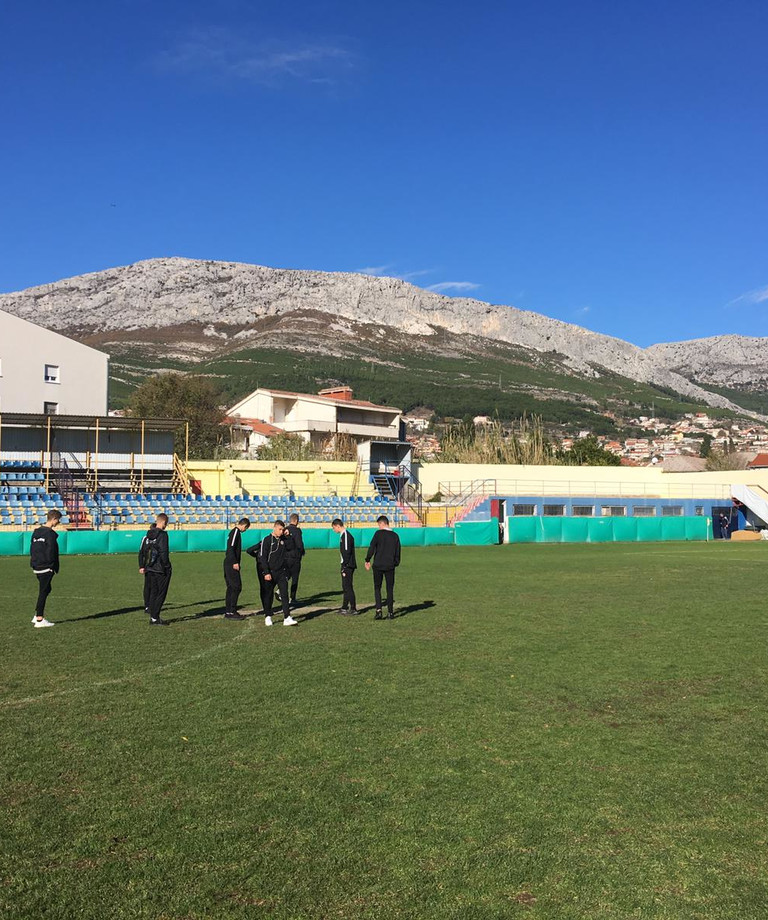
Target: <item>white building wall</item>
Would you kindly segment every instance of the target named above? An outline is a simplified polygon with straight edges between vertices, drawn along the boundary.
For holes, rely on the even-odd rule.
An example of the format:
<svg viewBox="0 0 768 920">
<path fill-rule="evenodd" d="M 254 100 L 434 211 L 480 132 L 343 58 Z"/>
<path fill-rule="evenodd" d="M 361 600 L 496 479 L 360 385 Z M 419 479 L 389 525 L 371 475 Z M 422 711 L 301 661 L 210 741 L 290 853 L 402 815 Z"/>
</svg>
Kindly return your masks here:
<svg viewBox="0 0 768 920">
<path fill-rule="evenodd" d="M 45 403 L 57 404 L 56 413 L 60 415 L 81 415 L 106 416 L 108 408 L 108 355 L 61 335 L 14 316 L 4 311 L 0 311 L 0 413 L 43 413 Z M 46 382 L 46 365 L 57 369 L 58 382 Z"/>
</svg>

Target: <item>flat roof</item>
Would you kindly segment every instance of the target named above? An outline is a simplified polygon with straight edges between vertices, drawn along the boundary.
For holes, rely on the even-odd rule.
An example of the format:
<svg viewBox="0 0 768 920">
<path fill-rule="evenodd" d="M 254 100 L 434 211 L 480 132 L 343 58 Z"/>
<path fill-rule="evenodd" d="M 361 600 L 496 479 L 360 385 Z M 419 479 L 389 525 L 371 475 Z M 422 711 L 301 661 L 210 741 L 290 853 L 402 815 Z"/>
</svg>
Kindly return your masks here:
<svg viewBox="0 0 768 920">
<path fill-rule="evenodd" d="M 186 420 L 161 418 L 139 418 L 118 416 L 50 415 L 30 413 L 0 413 L 0 426 L 47 428 L 50 419 L 51 427 L 62 428 L 95 428 L 98 420 L 100 429 L 124 430 L 141 430 L 143 422 L 145 430 L 162 431 L 174 431 L 186 424 Z"/>
</svg>

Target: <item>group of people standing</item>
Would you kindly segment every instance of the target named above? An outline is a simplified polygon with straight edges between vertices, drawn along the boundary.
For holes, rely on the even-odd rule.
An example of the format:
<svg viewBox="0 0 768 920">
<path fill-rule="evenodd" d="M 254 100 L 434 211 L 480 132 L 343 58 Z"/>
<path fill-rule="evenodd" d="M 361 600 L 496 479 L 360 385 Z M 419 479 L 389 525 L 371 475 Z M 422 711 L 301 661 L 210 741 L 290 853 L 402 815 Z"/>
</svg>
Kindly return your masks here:
<svg viewBox="0 0 768 920">
<path fill-rule="evenodd" d="M 275 599 L 282 608 L 284 626 L 298 625 L 290 611 L 298 606 L 297 595 L 305 548 L 298 514 L 292 514 L 287 525 L 281 520 L 276 520 L 271 531 L 262 540 L 246 549 L 246 553 L 255 559 L 264 624 L 272 627 Z M 168 516 L 161 512 L 142 540 L 138 554 L 139 573 L 144 576 L 144 607 L 151 625 L 167 625 L 160 615 L 167 596 L 172 574 L 168 534 Z M 365 559 L 365 570 L 373 570 L 375 620 L 383 619 L 385 607 L 390 620 L 394 615 L 394 593 L 395 571 L 400 564 L 401 548 L 399 537 L 391 529 L 388 517 L 382 514 L 377 520 L 377 530 L 370 543 Z M 61 512 L 52 509 L 45 523 L 33 532 L 30 545 L 30 563 L 38 582 L 38 600 L 32 623 L 37 628 L 53 626 L 45 617 L 45 608 L 54 576 L 59 572 L 58 538 L 56 532 L 61 522 Z M 251 526 L 250 520 L 243 516 L 228 534 L 223 566 L 226 589 L 224 618 L 234 620 L 246 619 L 238 610 L 238 601 L 243 588 L 241 571 L 242 536 Z M 358 615 L 354 578 L 357 567 L 355 541 L 341 518 L 332 520 L 332 527 L 339 539 L 342 604 L 338 612 L 349 617 Z M 387 591 L 382 598 L 382 585 Z"/>
<path fill-rule="evenodd" d="M 297 596 L 302 560 L 305 554 L 302 532 L 297 514 L 292 514 L 287 525 L 281 520 L 275 520 L 271 533 L 245 551 L 255 558 L 262 609 L 267 627 L 273 625 L 273 610 L 276 598 L 282 609 L 284 626 L 297 625 L 290 611 L 298 605 Z M 375 619 L 383 619 L 384 604 L 390 619 L 394 617 L 394 592 L 395 570 L 400 563 L 401 547 L 399 537 L 391 529 L 388 517 L 382 514 L 377 520 L 378 529 L 370 543 L 365 561 L 366 570 L 373 570 L 374 579 Z M 224 574 L 226 586 L 225 618 L 238 620 L 245 619 L 236 609 L 242 588 L 241 568 L 242 536 L 250 527 L 250 519 L 242 518 L 229 533 L 224 564 Z M 353 581 L 357 565 L 354 539 L 341 518 L 335 518 L 331 526 L 339 537 L 342 604 L 338 612 L 350 616 L 359 615 Z M 386 583 L 386 597 L 382 600 L 381 585 Z"/>
</svg>

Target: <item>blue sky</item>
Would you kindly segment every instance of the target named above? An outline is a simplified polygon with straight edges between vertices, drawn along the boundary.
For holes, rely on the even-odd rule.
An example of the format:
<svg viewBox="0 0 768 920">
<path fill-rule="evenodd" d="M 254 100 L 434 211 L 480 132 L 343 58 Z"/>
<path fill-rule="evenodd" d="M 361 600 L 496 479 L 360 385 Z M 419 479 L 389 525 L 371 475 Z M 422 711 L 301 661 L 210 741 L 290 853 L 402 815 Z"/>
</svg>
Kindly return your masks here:
<svg viewBox="0 0 768 920">
<path fill-rule="evenodd" d="M 401 2 L 132 0 L 50 2 L 11 0 L 0 8 L 0 130 L 0 292 L 148 258 L 173 255 L 326 270 L 371 270 L 405 277 L 425 287 L 538 311 L 642 344 L 730 332 L 768 336 L 768 71 L 765 52 L 768 6 L 763 0 L 566 0 Z"/>
</svg>

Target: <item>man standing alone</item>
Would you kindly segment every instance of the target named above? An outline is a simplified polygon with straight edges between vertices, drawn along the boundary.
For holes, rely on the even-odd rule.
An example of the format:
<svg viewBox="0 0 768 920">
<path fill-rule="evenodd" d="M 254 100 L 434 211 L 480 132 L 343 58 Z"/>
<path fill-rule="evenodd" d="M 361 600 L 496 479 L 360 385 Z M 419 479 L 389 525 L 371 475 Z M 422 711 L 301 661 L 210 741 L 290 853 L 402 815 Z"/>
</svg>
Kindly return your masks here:
<svg viewBox="0 0 768 920">
<path fill-rule="evenodd" d="M 345 527 L 344 522 L 337 517 L 332 523 L 333 531 L 340 535 L 340 545 L 341 575 L 343 599 L 339 614 L 354 616 L 358 614 L 353 582 L 356 567 L 355 540 Z"/>
<path fill-rule="evenodd" d="M 162 513 L 157 515 L 156 522 L 148 531 L 143 540 L 139 552 L 139 573 L 148 576 L 148 589 L 147 596 L 150 619 L 150 625 L 169 625 L 159 616 L 166 598 L 172 574 L 172 568 L 169 555 L 169 542 L 166 530 L 168 523 L 168 516 Z"/>
<path fill-rule="evenodd" d="M 292 607 L 296 607 L 297 593 L 302 564 L 302 559 L 305 554 L 302 531 L 299 525 L 299 515 L 293 512 L 290 516 L 285 533 L 287 549 L 288 576 L 290 581 L 290 603 Z"/>
<path fill-rule="evenodd" d="M 394 618 L 394 592 L 395 570 L 400 563 L 401 553 L 401 546 L 399 537 L 390 529 L 388 516 L 382 515 L 377 518 L 378 531 L 374 535 L 367 553 L 365 563 L 366 571 L 371 569 L 371 559 L 373 559 L 373 568 L 375 603 L 376 610 L 374 619 L 382 620 L 382 600 L 381 591 L 382 581 L 386 581 L 388 619 Z"/>
<path fill-rule="evenodd" d="M 37 628 L 51 627 L 55 625 L 44 617 L 46 601 L 52 589 L 53 576 L 59 572 L 59 562 L 58 539 L 56 529 L 59 525 L 62 517 L 61 512 L 55 509 L 48 512 L 46 523 L 35 530 L 32 535 L 30 545 L 30 564 L 38 582 L 38 597 L 35 615 L 32 619 L 32 624 Z"/>
<path fill-rule="evenodd" d="M 225 613 L 225 618 L 233 620 L 241 620 L 245 619 L 237 610 L 238 599 L 242 589 L 242 582 L 240 570 L 242 543 L 242 534 L 250 528 L 250 520 L 246 517 L 242 517 L 228 535 L 226 551 L 224 562 L 224 574 L 226 586 Z"/>
</svg>

